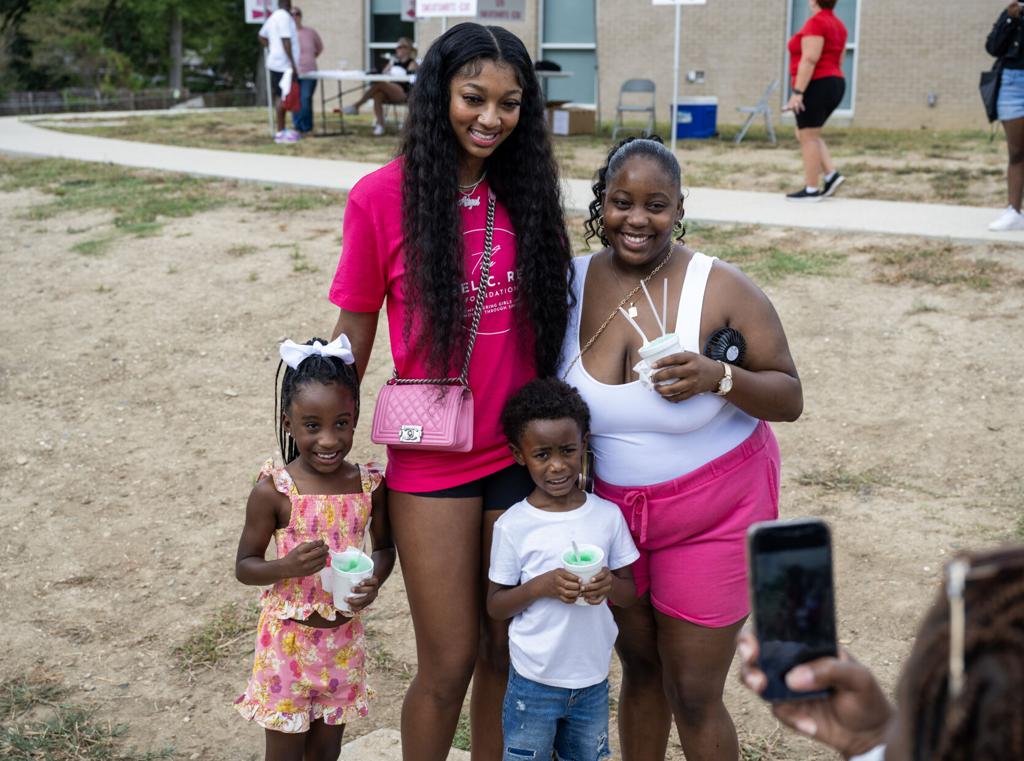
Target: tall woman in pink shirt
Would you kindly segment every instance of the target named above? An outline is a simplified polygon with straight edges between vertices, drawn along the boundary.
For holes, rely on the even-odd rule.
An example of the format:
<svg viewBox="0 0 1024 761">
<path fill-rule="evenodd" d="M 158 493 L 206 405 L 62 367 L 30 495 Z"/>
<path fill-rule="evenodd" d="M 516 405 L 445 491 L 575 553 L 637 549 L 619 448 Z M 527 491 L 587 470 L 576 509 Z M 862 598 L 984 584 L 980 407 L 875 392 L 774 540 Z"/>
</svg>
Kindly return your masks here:
<svg viewBox="0 0 1024 761">
<path fill-rule="evenodd" d="M 812 15 L 797 34 L 792 37 L 788 44 L 792 82 L 792 95 L 785 109 L 794 111 L 797 124 L 796 134 L 800 143 L 805 175 L 805 187 L 787 195 L 788 200 L 815 202 L 832 195 L 845 180 L 835 167 L 827 147 L 821 136 L 822 128 L 829 117 L 842 101 L 845 91 L 845 81 L 841 66 L 847 38 L 847 30 L 833 12 L 838 0 L 808 0 Z M 824 175 L 824 186 L 818 186 Z"/>
<path fill-rule="evenodd" d="M 543 116 L 544 103 L 529 55 L 519 39 L 502 28 L 466 23 L 452 27 L 431 46 L 418 70 L 399 158 L 360 181 L 351 191 L 345 210 L 342 255 L 329 297 L 341 309 L 334 335 L 344 332 L 351 340 L 360 377 L 368 365 L 381 307 L 386 303 L 392 358 L 400 377 L 419 378 L 456 376 L 463 358 L 482 256 L 488 199 L 496 198 L 492 264 L 483 314 L 468 374 L 475 405 L 473 449 L 465 454 L 388 449 L 389 513 L 408 595 L 417 644 L 418 672 L 407 693 L 401 714 L 404 760 L 443 761 L 448 754 L 470 678 L 474 679 L 472 710 L 472 757 L 496 761 L 502 757 L 501 709 L 508 670 L 507 627 L 486 617 L 482 604 L 493 524 L 505 509 L 526 496 L 533 487 L 525 468 L 514 464 L 498 420 L 504 402 L 530 378 L 555 372 L 568 317 L 567 279 L 572 258 L 561 209 L 557 170 Z"/>
</svg>

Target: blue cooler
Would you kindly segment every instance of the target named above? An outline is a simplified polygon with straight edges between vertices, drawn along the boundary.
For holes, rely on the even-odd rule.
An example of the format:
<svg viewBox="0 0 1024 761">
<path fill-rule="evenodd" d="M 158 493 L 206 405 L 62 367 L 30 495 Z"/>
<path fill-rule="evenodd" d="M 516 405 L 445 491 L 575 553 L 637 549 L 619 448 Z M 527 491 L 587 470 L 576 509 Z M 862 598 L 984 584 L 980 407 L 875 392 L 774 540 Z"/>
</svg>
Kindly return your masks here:
<svg viewBox="0 0 1024 761">
<path fill-rule="evenodd" d="M 717 116 L 717 97 L 713 96 L 680 97 L 677 102 L 676 125 L 676 139 L 699 139 L 712 137 L 717 134 L 716 124 Z"/>
</svg>

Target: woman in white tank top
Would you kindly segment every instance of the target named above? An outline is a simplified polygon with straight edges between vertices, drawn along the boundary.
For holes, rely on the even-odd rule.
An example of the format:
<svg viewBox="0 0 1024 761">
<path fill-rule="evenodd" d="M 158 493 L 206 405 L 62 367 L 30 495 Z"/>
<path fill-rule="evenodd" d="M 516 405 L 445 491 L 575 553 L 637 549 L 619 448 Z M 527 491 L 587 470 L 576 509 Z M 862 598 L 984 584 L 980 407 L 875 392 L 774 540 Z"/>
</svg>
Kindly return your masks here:
<svg viewBox="0 0 1024 761">
<path fill-rule="evenodd" d="M 664 758 L 673 716 L 688 761 L 738 759 L 737 733 L 721 699 L 737 632 L 748 614 L 744 537 L 750 523 L 778 516 L 779 448 L 766 421 L 795 420 L 802 411 L 802 390 L 779 318 L 764 293 L 738 270 L 673 240 L 682 237 L 683 208 L 679 164 L 658 138 L 629 139 L 612 151 L 596 182 L 587 227 L 607 248 L 575 261 L 575 309 L 567 332 L 561 375 L 582 393 L 593 415 L 590 442 L 595 455 L 596 492 L 620 505 L 642 555 L 633 568 L 642 602 L 627 610 L 613 609 L 621 632 L 616 646 L 625 671 L 619 703 L 619 727 L 623 761 Z M 739 331 L 745 340 L 745 354 L 730 365 L 701 353 L 709 336 L 723 326 Z M 664 333 L 677 333 L 682 350 L 655 363 L 647 384 L 636 373 L 640 347 Z"/>
</svg>

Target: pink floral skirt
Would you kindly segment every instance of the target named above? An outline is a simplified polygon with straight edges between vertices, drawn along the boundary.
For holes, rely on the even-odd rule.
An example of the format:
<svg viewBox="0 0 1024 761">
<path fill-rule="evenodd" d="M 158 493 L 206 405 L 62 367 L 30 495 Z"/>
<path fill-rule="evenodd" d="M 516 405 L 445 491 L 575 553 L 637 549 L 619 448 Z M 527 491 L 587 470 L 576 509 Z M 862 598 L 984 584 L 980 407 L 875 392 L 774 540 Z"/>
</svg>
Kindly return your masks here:
<svg viewBox="0 0 1024 761">
<path fill-rule="evenodd" d="M 270 730 L 291 733 L 307 732 L 311 722 L 321 718 L 329 725 L 342 724 L 355 716 L 366 717 L 372 692 L 366 683 L 364 635 L 362 623 L 356 618 L 334 628 L 315 628 L 293 620 L 276 618 L 263 610 L 258 623 L 253 670 L 245 693 L 234 701 L 242 716 Z"/>
</svg>

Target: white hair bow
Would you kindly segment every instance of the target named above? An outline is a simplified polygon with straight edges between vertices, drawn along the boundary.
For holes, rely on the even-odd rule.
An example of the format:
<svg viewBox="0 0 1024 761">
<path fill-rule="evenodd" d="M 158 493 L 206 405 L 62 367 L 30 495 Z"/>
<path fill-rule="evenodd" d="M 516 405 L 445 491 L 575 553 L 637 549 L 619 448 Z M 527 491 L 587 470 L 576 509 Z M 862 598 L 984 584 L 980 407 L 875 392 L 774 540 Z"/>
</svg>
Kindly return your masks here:
<svg viewBox="0 0 1024 761">
<path fill-rule="evenodd" d="M 325 345 L 318 341 L 314 341 L 312 345 L 298 344 L 289 339 L 282 343 L 279 350 L 282 361 L 293 369 L 297 369 L 302 362 L 309 357 L 315 355 L 325 357 L 329 356 L 339 358 L 346 364 L 353 364 L 355 360 L 348 337 L 341 333 L 337 338 Z"/>
</svg>

